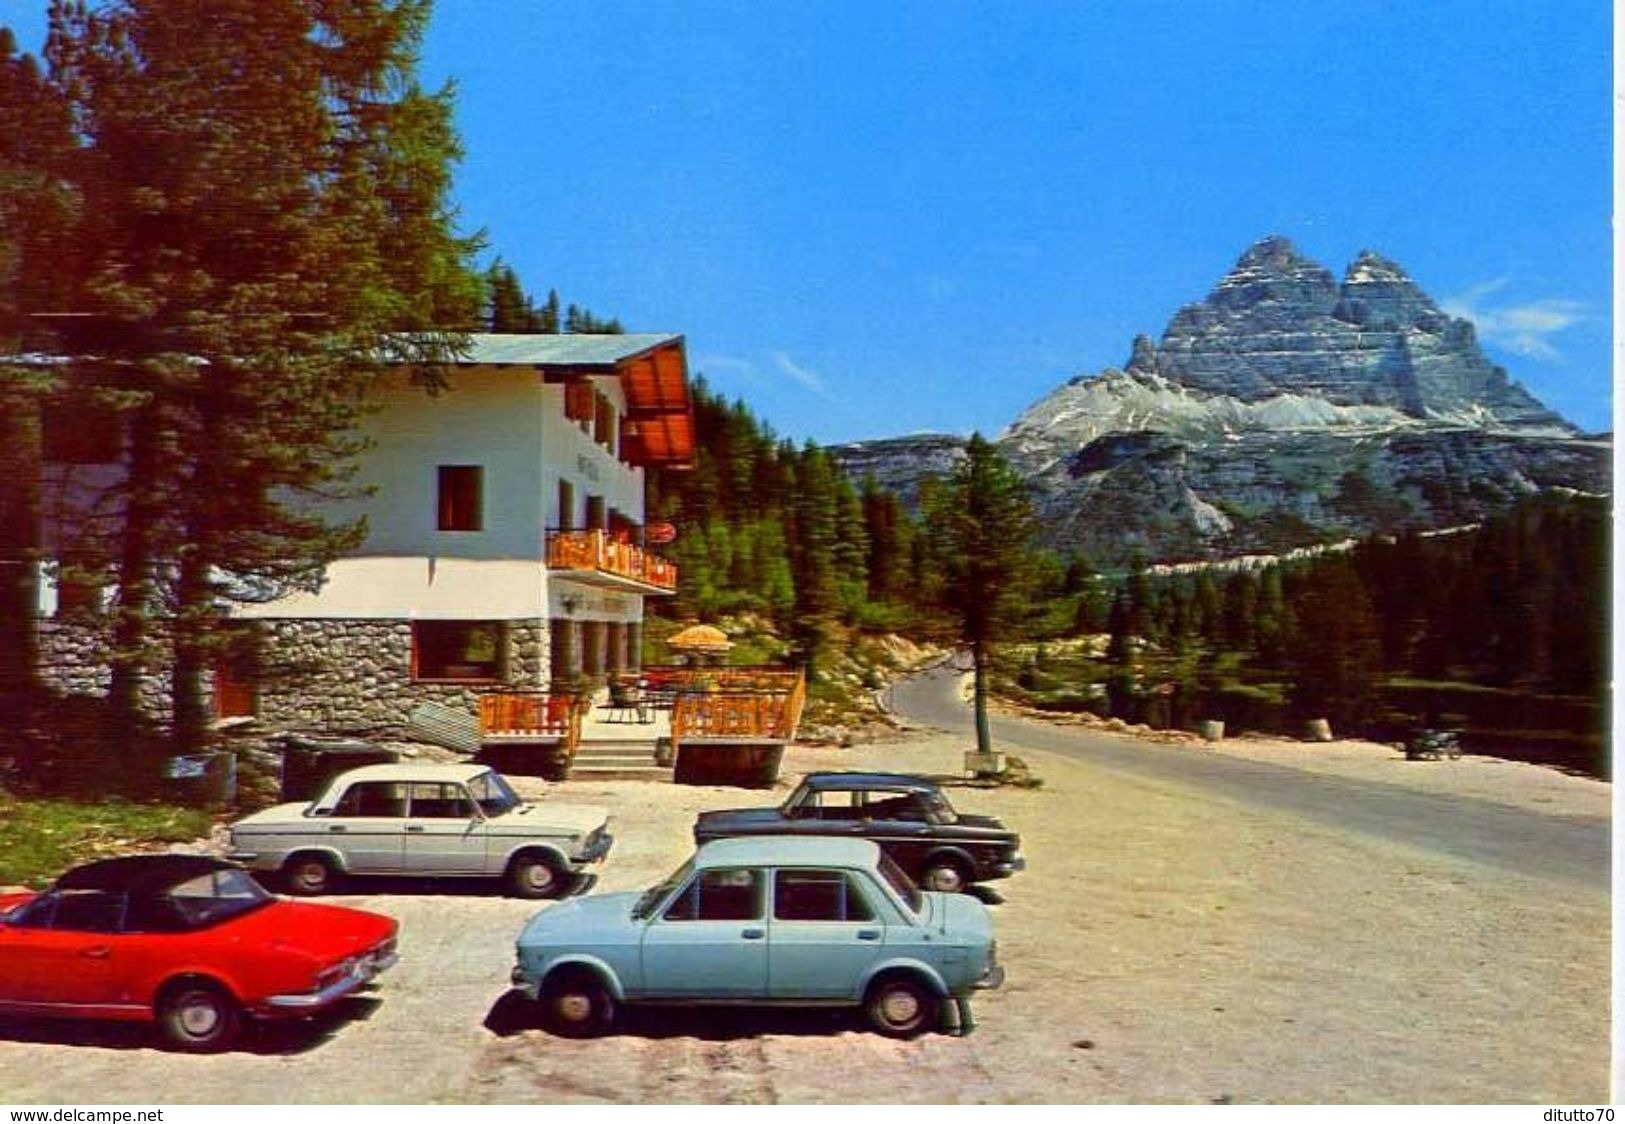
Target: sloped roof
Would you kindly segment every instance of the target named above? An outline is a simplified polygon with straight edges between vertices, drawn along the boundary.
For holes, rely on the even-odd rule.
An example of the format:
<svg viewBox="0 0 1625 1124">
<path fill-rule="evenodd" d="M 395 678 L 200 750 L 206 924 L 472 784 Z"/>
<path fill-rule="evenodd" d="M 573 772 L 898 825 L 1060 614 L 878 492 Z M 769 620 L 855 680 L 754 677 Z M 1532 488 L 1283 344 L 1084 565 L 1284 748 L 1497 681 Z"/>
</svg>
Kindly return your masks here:
<svg viewBox="0 0 1625 1124">
<path fill-rule="evenodd" d="M 695 440 L 683 337 L 675 334 L 480 334 L 470 335 L 470 350 L 464 357 L 451 361 L 451 366 L 530 367 L 557 381 L 580 375 L 617 375 L 620 380 L 628 409 L 623 436 L 633 463 L 685 468 L 693 459 Z"/>
<path fill-rule="evenodd" d="M 470 336 L 471 350 L 467 356 L 452 361 L 451 365 L 516 365 L 552 368 L 598 369 L 606 372 L 616 369 L 620 364 L 667 345 L 682 346 L 683 336 L 662 333 L 622 334 L 508 334 L 478 333 Z"/>
</svg>

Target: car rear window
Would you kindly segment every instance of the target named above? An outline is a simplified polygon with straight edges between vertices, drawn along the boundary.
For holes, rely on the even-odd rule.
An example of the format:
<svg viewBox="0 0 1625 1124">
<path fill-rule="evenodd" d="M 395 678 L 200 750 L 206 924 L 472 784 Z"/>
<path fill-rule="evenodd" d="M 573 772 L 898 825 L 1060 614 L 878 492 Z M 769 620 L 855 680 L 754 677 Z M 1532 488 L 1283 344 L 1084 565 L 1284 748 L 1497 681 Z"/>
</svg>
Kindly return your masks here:
<svg viewBox="0 0 1625 1124">
<path fill-rule="evenodd" d="M 920 913 L 924 900 L 918 887 L 909 876 L 888 854 L 882 852 L 879 858 L 878 869 L 882 876 L 913 913 Z"/>
</svg>

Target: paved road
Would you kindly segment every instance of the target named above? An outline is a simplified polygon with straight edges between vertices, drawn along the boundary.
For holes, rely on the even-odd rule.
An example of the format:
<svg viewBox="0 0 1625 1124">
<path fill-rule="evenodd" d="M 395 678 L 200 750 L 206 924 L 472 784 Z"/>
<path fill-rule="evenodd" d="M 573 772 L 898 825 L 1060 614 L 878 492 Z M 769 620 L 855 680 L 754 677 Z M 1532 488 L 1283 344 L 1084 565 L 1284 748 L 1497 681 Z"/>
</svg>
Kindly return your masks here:
<svg viewBox="0 0 1625 1124">
<path fill-rule="evenodd" d="M 1608 820 L 1553 816 L 1467 798 L 1422 792 L 1229 757 L 1185 752 L 1149 753 L 1134 739 L 1017 718 L 993 716 L 994 741 L 1000 750 L 1019 753 L 1022 747 L 1061 754 L 1119 771 L 1210 792 L 1228 799 L 1295 814 L 1306 819 L 1534 877 L 1560 880 L 1607 892 L 1610 886 L 1611 831 Z M 962 671 L 946 664 L 900 682 L 888 694 L 894 712 L 911 721 L 952 731 L 972 732 L 970 713 L 956 691 Z"/>
</svg>

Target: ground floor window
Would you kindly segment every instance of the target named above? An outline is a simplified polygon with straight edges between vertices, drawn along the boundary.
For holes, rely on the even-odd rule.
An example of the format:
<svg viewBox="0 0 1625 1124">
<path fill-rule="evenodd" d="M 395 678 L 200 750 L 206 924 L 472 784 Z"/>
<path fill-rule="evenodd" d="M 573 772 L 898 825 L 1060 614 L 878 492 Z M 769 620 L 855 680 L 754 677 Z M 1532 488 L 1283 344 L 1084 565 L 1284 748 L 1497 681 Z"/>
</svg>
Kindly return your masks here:
<svg viewBox="0 0 1625 1124">
<path fill-rule="evenodd" d="M 504 677 L 505 627 L 502 622 L 420 621 L 413 624 L 413 678 L 420 680 L 499 680 Z"/>
</svg>

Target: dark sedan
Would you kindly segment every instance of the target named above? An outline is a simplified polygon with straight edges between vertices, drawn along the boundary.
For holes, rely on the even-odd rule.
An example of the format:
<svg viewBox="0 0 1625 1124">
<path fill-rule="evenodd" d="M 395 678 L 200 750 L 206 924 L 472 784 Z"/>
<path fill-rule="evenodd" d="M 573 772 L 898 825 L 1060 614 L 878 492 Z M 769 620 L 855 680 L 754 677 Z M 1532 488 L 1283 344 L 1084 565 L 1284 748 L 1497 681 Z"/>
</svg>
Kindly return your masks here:
<svg viewBox="0 0 1625 1124">
<path fill-rule="evenodd" d="M 968 884 L 1006 877 L 1023 868 L 1019 836 L 995 817 L 957 813 L 934 780 L 916 775 L 863 772 L 816 772 L 808 774 L 780 807 L 721 810 L 701 813 L 692 832 L 697 845 L 721 838 L 754 835 L 832 835 L 872 839 L 922 886 L 940 892 L 962 891 Z"/>
</svg>

